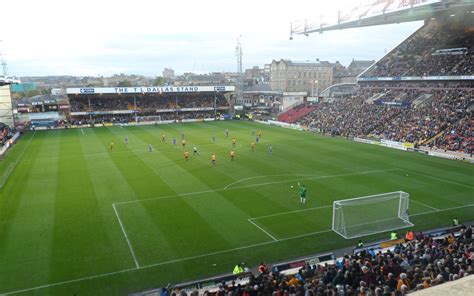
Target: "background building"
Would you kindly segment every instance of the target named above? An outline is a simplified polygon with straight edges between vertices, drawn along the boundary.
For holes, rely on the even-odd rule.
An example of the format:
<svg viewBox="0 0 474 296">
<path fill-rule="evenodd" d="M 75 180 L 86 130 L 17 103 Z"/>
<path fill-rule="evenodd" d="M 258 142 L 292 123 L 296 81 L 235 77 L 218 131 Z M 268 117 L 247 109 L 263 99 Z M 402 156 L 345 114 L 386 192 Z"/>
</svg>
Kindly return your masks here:
<svg viewBox="0 0 474 296">
<path fill-rule="evenodd" d="M 356 83 L 358 75 L 360 74 L 374 64 L 376 62 L 373 60 L 354 60 L 354 58 L 347 68 L 343 66 L 337 61 L 334 67 L 334 77 L 333 82 L 334 84 L 345 83 Z"/>
<path fill-rule="evenodd" d="M 171 79 L 175 77 L 175 73 L 173 69 L 171 68 L 164 68 L 163 72 L 162 74 L 164 79 Z"/>
<path fill-rule="evenodd" d="M 326 61 L 313 61 L 293 62 L 290 60 L 282 59 L 278 61 L 273 60 L 270 66 L 270 84 L 273 91 L 300 92 L 304 91 L 313 96 L 316 96 L 318 92 L 330 86 L 333 82 L 333 65 Z"/>
</svg>

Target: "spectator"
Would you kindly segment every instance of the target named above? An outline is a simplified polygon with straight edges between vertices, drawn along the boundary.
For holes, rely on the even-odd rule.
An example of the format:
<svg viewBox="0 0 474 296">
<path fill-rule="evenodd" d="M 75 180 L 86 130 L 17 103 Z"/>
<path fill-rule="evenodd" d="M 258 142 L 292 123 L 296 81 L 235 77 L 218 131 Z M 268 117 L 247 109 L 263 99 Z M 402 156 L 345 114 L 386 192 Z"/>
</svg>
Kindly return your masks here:
<svg viewBox="0 0 474 296">
<path fill-rule="evenodd" d="M 406 294 L 407 290 L 410 290 L 411 285 L 411 281 L 407 278 L 407 274 L 406 273 L 402 273 L 400 274 L 400 278 L 398 281 L 397 286 L 397 290 L 398 292 L 402 292 L 404 289 Z"/>
<path fill-rule="evenodd" d="M 240 263 L 236 265 L 233 270 L 233 274 L 239 274 L 244 272 L 243 263 Z"/>
</svg>

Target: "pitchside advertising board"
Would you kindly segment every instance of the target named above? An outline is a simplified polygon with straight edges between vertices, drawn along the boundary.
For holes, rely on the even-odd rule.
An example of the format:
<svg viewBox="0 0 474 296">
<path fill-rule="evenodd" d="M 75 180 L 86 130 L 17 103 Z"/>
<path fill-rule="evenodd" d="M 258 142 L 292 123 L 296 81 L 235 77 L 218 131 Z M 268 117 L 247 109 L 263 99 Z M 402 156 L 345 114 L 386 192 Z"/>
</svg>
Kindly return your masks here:
<svg viewBox="0 0 474 296">
<path fill-rule="evenodd" d="M 67 88 L 66 93 L 73 95 L 81 95 L 104 94 L 130 94 L 171 93 L 188 93 L 211 92 L 235 92 L 235 86 L 156 86 L 154 87 L 129 87 L 95 88 Z"/>
</svg>

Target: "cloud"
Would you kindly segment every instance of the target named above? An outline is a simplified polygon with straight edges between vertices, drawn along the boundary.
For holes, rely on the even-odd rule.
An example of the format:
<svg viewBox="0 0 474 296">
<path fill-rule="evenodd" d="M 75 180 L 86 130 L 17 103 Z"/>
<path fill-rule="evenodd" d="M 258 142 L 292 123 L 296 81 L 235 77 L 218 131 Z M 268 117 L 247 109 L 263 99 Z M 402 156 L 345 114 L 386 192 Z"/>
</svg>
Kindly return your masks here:
<svg viewBox="0 0 474 296">
<path fill-rule="evenodd" d="M 340 6 L 354 3 L 348 0 L 316 1 L 295 0 L 284 5 L 274 1 L 256 1 L 244 0 L 239 3 L 213 0 L 190 1 L 178 0 L 165 2 L 157 1 L 136 0 L 132 2 L 123 0 L 111 1 L 82 0 L 79 5 L 70 5 L 68 1 L 48 0 L 37 1 L 29 0 L 19 0 L 2 3 L 2 10 L 18 12 L 5 14 L 0 19 L 0 27 L 13 29 L 0 31 L 0 40 L 4 40 L 3 48 L 11 74 L 24 76 L 31 75 L 108 75 L 121 72 L 150 75 L 159 75 L 164 67 L 173 67 L 178 73 L 189 72 L 234 71 L 236 67 L 235 49 L 237 36 L 242 35 L 244 68 L 270 63 L 272 59 L 289 58 L 297 60 L 338 60 L 347 64 L 352 58 L 363 59 L 375 59 L 381 57 L 385 48 L 391 48 L 401 41 L 421 24 L 415 23 L 327 32 L 323 34 L 313 34 L 308 37 L 300 36 L 289 42 L 290 21 L 297 19 L 318 19 L 321 11 L 334 15 Z M 388 39 L 386 31 L 391 31 Z"/>
</svg>

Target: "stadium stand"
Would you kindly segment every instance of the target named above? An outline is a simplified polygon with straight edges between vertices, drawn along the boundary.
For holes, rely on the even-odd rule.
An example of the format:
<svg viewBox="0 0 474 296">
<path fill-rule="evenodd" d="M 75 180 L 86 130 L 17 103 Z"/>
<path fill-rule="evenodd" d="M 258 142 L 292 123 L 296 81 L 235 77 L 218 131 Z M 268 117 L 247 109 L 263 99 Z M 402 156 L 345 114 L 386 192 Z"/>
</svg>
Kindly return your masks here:
<svg viewBox="0 0 474 296">
<path fill-rule="evenodd" d="M 137 295 L 238 295 L 246 296 L 259 295 L 381 295 L 388 296 L 403 295 L 458 280 L 474 273 L 474 268 L 472 259 L 474 248 L 472 237 L 473 226 L 460 226 L 451 227 L 416 233 L 411 237 L 396 240 L 376 242 L 345 253 L 340 257 L 336 258 L 333 253 L 318 255 L 273 265 L 269 270 L 263 262 L 257 270 L 236 275 L 227 275 L 190 283 L 180 284 L 173 287 L 169 285 L 160 289 L 136 294 Z"/>
<path fill-rule="evenodd" d="M 403 142 L 408 142 L 438 149 L 462 152 L 470 155 L 473 150 L 472 124 L 473 120 L 471 115 L 474 104 L 474 88 L 416 88 L 412 87 L 375 88 L 369 87 L 361 89 L 361 94 L 352 98 L 322 103 L 310 113 L 297 122 L 319 132 L 346 137 L 355 137 L 384 139 Z"/>
<path fill-rule="evenodd" d="M 472 111 L 474 107 L 474 84 L 472 76 L 474 68 L 474 18 L 468 16 L 461 18 L 452 18 L 448 15 L 425 20 L 424 25 L 359 76 L 360 93 L 348 99 L 323 104 L 297 122 L 319 132 L 348 137 L 356 137 L 368 139 L 380 139 L 412 143 L 417 147 L 449 152 L 463 153 L 471 156 L 474 147 L 472 129 Z"/>
<path fill-rule="evenodd" d="M 474 29 L 472 31 L 473 19 L 467 19 L 460 22 L 427 21 L 425 25 L 413 34 L 362 75 L 362 77 L 431 76 L 453 76 L 472 75 L 474 67 Z"/>
<path fill-rule="evenodd" d="M 143 94 L 138 96 L 124 95 L 105 95 L 107 94 L 92 96 L 70 96 L 69 101 L 71 109 L 71 120 L 73 124 L 80 124 L 96 122 L 108 123 L 113 122 L 118 123 L 123 123 L 135 121 L 147 121 L 151 118 L 159 118 L 159 120 L 176 120 L 214 118 L 216 113 L 225 112 L 229 109 L 229 104 L 224 95 L 220 94 L 215 95 L 197 94 L 190 93 L 185 95 L 169 95 Z"/>
</svg>

